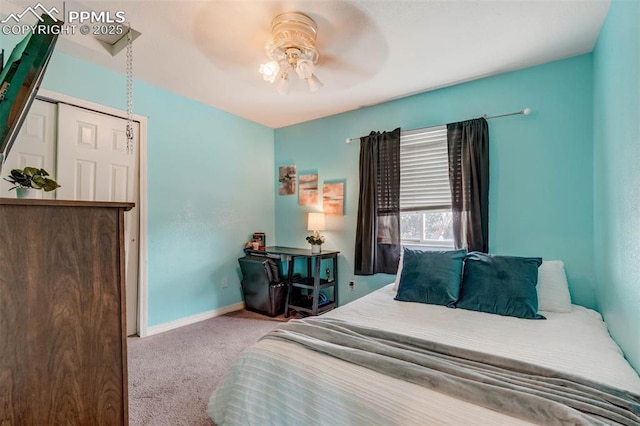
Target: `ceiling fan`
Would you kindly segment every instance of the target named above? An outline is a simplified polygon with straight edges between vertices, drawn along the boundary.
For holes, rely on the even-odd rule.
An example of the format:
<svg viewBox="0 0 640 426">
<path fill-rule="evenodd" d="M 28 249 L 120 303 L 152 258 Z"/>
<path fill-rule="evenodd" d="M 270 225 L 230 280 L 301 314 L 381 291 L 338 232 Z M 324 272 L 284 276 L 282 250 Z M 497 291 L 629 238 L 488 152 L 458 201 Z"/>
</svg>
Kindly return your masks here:
<svg viewBox="0 0 640 426">
<path fill-rule="evenodd" d="M 270 39 L 265 46 L 266 53 L 270 61 L 259 66 L 259 70 L 265 81 L 276 84 L 277 91 L 282 94 L 288 93 L 290 76 L 294 71 L 299 78 L 306 81 L 310 91 L 314 92 L 324 85 L 314 74 L 320 56 L 316 47 L 317 25 L 313 19 L 301 12 L 288 12 L 277 15 L 273 20 L 271 26 L 272 34 Z"/>
<path fill-rule="evenodd" d="M 277 95 L 280 88 L 285 94 L 288 89 L 292 94 L 281 102 L 295 102 L 314 89 L 327 94 L 347 89 L 373 78 L 388 58 L 388 45 L 380 29 L 360 7 L 358 3 L 350 1 L 296 1 L 297 10 L 289 8 L 290 4 L 279 0 L 247 1 L 240 2 L 218 2 L 204 3 L 194 23 L 194 43 L 209 58 L 213 67 L 225 72 L 228 78 L 236 79 L 264 96 L 268 96 L 267 91 Z M 272 82 L 275 90 L 264 84 L 264 80 Z M 269 53 L 269 48 L 277 48 L 273 53 Z M 286 70 L 286 79 L 280 78 Z M 262 62 L 261 72 L 256 72 Z M 268 90 L 263 92 L 258 86 Z"/>
</svg>

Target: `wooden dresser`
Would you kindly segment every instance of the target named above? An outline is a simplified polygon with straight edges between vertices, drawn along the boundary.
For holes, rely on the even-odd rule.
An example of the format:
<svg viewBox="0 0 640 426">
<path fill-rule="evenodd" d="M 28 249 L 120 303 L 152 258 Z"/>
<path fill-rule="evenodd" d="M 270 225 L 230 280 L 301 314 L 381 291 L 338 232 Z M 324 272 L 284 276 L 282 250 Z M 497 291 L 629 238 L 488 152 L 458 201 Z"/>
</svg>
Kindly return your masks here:
<svg viewBox="0 0 640 426">
<path fill-rule="evenodd" d="M 124 267 L 124 212 L 132 208 L 134 203 L 87 202 L 77 201 L 16 199 L 0 198 L 0 425 L 128 425 L 127 363 Z"/>
</svg>

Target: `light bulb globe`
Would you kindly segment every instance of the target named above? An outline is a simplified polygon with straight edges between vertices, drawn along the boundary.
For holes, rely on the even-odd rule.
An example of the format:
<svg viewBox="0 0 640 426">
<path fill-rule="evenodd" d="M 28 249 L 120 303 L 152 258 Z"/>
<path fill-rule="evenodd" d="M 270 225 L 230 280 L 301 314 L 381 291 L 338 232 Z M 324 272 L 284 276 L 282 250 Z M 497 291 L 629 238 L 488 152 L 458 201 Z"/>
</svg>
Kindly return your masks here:
<svg viewBox="0 0 640 426">
<path fill-rule="evenodd" d="M 311 92 L 315 92 L 319 90 L 323 85 L 323 84 L 316 76 L 312 74 L 309 78 L 306 79 L 308 87 Z"/>
<path fill-rule="evenodd" d="M 280 76 L 279 80 L 277 84 L 276 89 L 278 93 L 284 95 L 288 94 L 289 90 L 289 86 L 288 75 L 285 71 Z"/>
<path fill-rule="evenodd" d="M 273 83 L 277 77 L 280 67 L 278 63 L 274 61 L 270 61 L 268 63 L 260 65 L 259 71 L 262 75 L 264 80 Z"/>
</svg>

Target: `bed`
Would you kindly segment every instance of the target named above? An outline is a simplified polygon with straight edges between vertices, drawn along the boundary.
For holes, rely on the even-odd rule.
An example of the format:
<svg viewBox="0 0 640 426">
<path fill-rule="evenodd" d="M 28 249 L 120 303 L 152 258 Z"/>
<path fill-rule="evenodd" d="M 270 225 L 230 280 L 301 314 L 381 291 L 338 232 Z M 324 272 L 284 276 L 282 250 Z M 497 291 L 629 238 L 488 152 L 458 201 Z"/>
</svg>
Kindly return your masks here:
<svg viewBox="0 0 640 426">
<path fill-rule="evenodd" d="M 363 366 L 308 349 L 300 344 L 281 339 L 265 338 L 245 351 L 221 381 L 210 399 L 208 413 L 217 424 L 271 425 L 308 424 L 345 425 L 373 424 L 406 425 L 444 424 L 459 425 L 497 424 L 512 425 L 541 423 L 508 415 L 500 410 L 486 408 L 399 378 L 386 375 Z M 609 334 L 598 312 L 573 304 L 566 313 L 539 311 L 547 320 L 537 321 L 430 304 L 398 301 L 396 285 L 390 285 L 322 316 L 322 320 L 343 322 L 382 331 L 525 362 L 603 384 L 624 391 L 635 403 L 640 402 L 640 379 Z M 627 424 L 635 424 L 635 418 L 633 414 Z"/>
</svg>

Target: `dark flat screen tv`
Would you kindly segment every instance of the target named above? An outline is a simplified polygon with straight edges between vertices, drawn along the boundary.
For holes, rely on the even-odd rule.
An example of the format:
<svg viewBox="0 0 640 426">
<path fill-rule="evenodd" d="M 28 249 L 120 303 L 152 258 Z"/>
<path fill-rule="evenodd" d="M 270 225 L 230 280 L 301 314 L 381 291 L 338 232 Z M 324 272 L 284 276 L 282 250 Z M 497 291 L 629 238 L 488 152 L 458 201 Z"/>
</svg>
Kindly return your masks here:
<svg viewBox="0 0 640 426">
<path fill-rule="evenodd" d="M 41 84 L 44 73 L 54 49 L 58 36 L 62 21 L 55 20 L 46 14 L 43 14 L 34 32 L 29 33 L 16 45 L 0 73 L 0 170 L 13 145 L 24 120 Z"/>
</svg>

